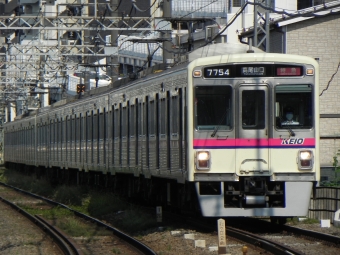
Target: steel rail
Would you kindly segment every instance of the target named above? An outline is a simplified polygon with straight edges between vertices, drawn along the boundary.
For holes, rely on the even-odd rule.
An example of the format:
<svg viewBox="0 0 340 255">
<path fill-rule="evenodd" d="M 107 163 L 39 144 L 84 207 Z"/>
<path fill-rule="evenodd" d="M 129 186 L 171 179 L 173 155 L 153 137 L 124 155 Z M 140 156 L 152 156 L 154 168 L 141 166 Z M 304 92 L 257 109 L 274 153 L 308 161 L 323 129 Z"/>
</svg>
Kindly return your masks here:
<svg viewBox="0 0 340 255">
<path fill-rule="evenodd" d="M 238 239 L 263 249 L 277 255 L 286 255 L 288 254 L 301 255 L 304 253 L 301 253 L 301 252 L 284 245 L 278 243 L 258 236 L 247 232 L 230 227 L 228 227 L 226 231 L 228 236 Z"/>
<path fill-rule="evenodd" d="M 340 237 L 310 230 L 298 228 L 298 227 L 291 226 L 285 225 L 276 225 L 272 223 L 258 219 L 246 219 L 250 222 L 256 222 L 262 226 L 275 227 L 279 228 L 282 231 L 284 231 L 298 235 L 316 239 L 333 244 L 334 245 L 340 245 Z M 252 224 L 254 223 L 250 223 L 248 224 Z M 260 221 L 260 223 L 257 222 Z"/>
<path fill-rule="evenodd" d="M 296 227 L 286 226 L 288 225 L 284 225 L 280 227 L 285 231 L 289 232 L 303 236 L 305 236 L 313 238 L 330 243 L 337 245 L 340 245 L 340 237 L 327 234 L 313 231 L 311 230 L 301 229 Z"/>
</svg>

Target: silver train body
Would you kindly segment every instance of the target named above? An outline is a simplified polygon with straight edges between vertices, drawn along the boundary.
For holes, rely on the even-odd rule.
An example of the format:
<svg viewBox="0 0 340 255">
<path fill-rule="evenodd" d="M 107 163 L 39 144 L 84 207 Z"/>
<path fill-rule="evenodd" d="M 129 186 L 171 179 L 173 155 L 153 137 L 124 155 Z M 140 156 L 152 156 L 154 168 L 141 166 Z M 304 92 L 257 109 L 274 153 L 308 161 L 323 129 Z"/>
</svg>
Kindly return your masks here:
<svg viewBox="0 0 340 255">
<path fill-rule="evenodd" d="M 170 188 L 193 186 L 203 216 L 212 217 L 243 216 L 275 216 L 280 217 L 303 216 L 307 214 L 311 194 L 320 177 L 319 156 L 319 102 L 318 63 L 312 58 L 301 56 L 264 53 L 236 53 L 220 55 L 218 50 L 207 52 L 203 50 L 199 53 L 210 57 L 195 57 L 187 64 L 151 74 L 143 78 L 106 90 L 102 89 L 91 91 L 90 95 L 78 100 L 61 101 L 4 125 L 5 142 L 5 162 L 44 167 L 51 169 L 76 169 L 81 172 L 95 172 L 117 176 L 123 174 L 134 178 L 153 179 L 153 183 L 170 179 L 178 185 Z M 246 52 L 242 44 L 240 52 Z"/>
</svg>

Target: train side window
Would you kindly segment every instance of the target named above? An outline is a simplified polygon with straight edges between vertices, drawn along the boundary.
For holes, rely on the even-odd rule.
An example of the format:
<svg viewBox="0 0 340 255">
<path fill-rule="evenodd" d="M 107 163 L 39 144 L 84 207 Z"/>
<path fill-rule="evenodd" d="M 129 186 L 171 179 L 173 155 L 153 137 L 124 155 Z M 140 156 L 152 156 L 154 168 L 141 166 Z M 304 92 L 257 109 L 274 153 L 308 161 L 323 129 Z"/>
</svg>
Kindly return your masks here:
<svg viewBox="0 0 340 255">
<path fill-rule="evenodd" d="M 106 133 L 105 126 L 105 117 L 104 113 L 100 113 L 99 116 L 99 140 L 103 140 L 105 137 L 105 131 Z"/>
<path fill-rule="evenodd" d="M 123 107 L 122 112 L 122 137 L 126 138 L 128 134 L 128 126 L 129 124 L 127 120 L 128 120 L 128 107 Z"/>
<path fill-rule="evenodd" d="M 300 129 L 311 129 L 313 126 L 314 120 L 313 116 L 314 112 L 313 95 L 313 88 L 311 85 L 303 84 L 293 84 L 291 85 L 279 85 L 275 87 L 275 125 L 277 129 L 285 129 L 289 128 Z"/>
<path fill-rule="evenodd" d="M 143 106 L 142 102 L 139 102 L 138 105 L 138 111 L 137 109 L 138 118 L 137 116 L 138 122 L 138 127 L 137 125 L 138 132 L 138 136 L 142 136 L 143 134 L 143 114 L 142 116 L 143 112 Z"/>
<path fill-rule="evenodd" d="M 98 131 L 99 133 L 98 126 L 98 113 L 97 113 L 93 115 L 93 139 L 95 142 L 98 138 Z"/>
<path fill-rule="evenodd" d="M 150 101 L 149 104 L 149 135 L 154 135 L 155 133 L 155 103 L 154 101 Z"/>
<path fill-rule="evenodd" d="M 87 134 L 86 137 L 88 141 L 92 140 L 92 117 L 91 115 L 87 115 L 86 122 L 87 122 L 86 125 Z"/>
<path fill-rule="evenodd" d="M 48 124 L 44 123 L 43 128 L 43 142 L 45 146 L 47 142 L 47 137 L 48 139 L 47 134 L 47 125 Z"/>
<path fill-rule="evenodd" d="M 75 117 L 71 119 L 71 128 L 72 132 L 71 135 L 72 133 L 71 137 L 72 136 L 71 140 L 74 141 L 77 139 L 75 138 L 76 132 L 76 124 L 75 126 L 76 122 L 76 118 Z"/>
<path fill-rule="evenodd" d="M 45 122 L 44 129 L 45 144 L 47 144 L 49 142 L 48 129 L 48 124 L 49 123 Z"/>
<path fill-rule="evenodd" d="M 63 143 L 67 141 L 67 117 L 68 119 L 67 115 L 62 121 L 63 131 L 64 131 L 62 135 L 63 136 L 62 141 Z"/>
<path fill-rule="evenodd" d="M 120 113 L 119 108 L 117 109 L 115 109 L 114 114 L 114 137 L 115 139 L 119 139 L 120 135 Z"/>
<path fill-rule="evenodd" d="M 61 119 L 59 120 L 57 120 L 57 126 L 58 124 L 57 131 L 58 135 L 57 136 L 57 141 L 59 144 L 62 140 L 62 135 L 61 137 L 62 131 L 62 124 Z"/>
<path fill-rule="evenodd" d="M 172 97 L 171 108 L 172 112 L 171 113 L 172 118 L 171 119 L 171 133 L 174 134 L 178 134 L 179 126 L 178 128 L 179 120 L 178 122 L 179 117 L 178 104 L 178 96 L 174 96 Z"/>
<path fill-rule="evenodd" d="M 76 141 L 80 141 L 81 137 L 82 129 L 81 131 L 82 127 L 80 124 L 81 116 L 78 118 L 76 118 L 75 129 L 75 133 L 76 137 L 75 139 Z"/>
<path fill-rule="evenodd" d="M 108 120 L 109 112 L 104 110 L 106 109 L 104 107 L 103 123 L 103 139 L 107 139 L 108 137 L 107 129 L 108 127 Z"/>
<path fill-rule="evenodd" d="M 50 135 L 49 133 L 50 139 L 50 144 L 54 144 L 54 135 L 55 131 L 54 124 L 54 120 L 50 120 Z"/>
<path fill-rule="evenodd" d="M 149 109 L 149 97 L 146 97 L 146 99 L 144 103 L 143 104 L 143 132 L 146 136 L 147 140 L 148 143 L 149 137 L 149 127 L 150 129 L 149 120 L 149 114 L 150 116 Z M 149 146 L 147 145 L 145 150 L 146 160 L 145 164 L 148 168 L 150 166 L 149 153 Z"/>
<path fill-rule="evenodd" d="M 70 118 L 71 117 L 67 116 L 66 127 L 66 137 L 67 135 L 66 140 L 67 142 L 71 141 L 71 127 Z"/>
<path fill-rule="evenodd" d="M 134 137 L 135 135 L 135 125 L 136 121 L 135 116 L 135 105 L 131 105 L 130 107 L 129 124 L 129 133 L 130 137 Z"/>
<path fill-rule="evenodd" d="M 160 132 L 158 133 L 162 134 L 166 134 L 166 125 L 167 115 L 166 100 L 167 99 L 164 98 L 160 99 L 159 104 L 160 109 L 159 110 L 159 119 L 160 125 L 159 123 Z"/>
</svg>

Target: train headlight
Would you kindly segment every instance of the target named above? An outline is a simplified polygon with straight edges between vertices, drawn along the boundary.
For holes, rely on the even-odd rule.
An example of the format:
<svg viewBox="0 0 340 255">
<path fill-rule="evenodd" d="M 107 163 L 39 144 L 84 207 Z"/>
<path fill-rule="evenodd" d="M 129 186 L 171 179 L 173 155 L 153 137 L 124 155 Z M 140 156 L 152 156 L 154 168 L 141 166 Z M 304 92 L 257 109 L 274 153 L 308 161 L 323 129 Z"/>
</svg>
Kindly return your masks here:
<svg viewBox="0 0 340 255">
<path fill-rule="evenodd" d="M 202 76 L 202 71 L 200 70 L 194 70 L 193 73 L 193 77 L 197 77 L 195 78 L 200 77 Z"/>
<path fill-rule="evenodd" d="M 306 170 L 312 169 L 313 165 L 313 152 L 309 150 L 300 150 L 298 153 L 298 161 L 299 169 Z"/>
<path fill-rule="evenodd" d="M 208 151 L 196 151 L 196 169 L 199 170 L 209 170 L 210 168 L 210 152 Z"/>
</svg>

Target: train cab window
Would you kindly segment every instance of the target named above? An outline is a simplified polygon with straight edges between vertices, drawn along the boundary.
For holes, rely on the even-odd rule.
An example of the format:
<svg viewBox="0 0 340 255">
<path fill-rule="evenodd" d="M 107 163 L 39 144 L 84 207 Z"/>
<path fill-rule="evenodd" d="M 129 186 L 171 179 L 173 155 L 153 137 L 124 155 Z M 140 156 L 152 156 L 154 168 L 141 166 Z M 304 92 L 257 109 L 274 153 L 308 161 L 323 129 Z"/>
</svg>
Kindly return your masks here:
<svg viewBox="0 0 340 255">
<path fill-rule="evenodd" d="M 313 106 L 312 85 L 296 85 L 282 85 L 276 86 L 275 91 L 275 125 L 277 129 L 312 129 L 314 120 L 313 117 Z"/>
<path fill-rule="evenodd" d="M 218 127 L 219 130 L 230 130 L 232 127 L 232 111 L 231 106 L 232 90 L 230 86 L 195 86 L 194 105 L 194 118 L 196 130 L 214 130 Z"/>
</svg>

